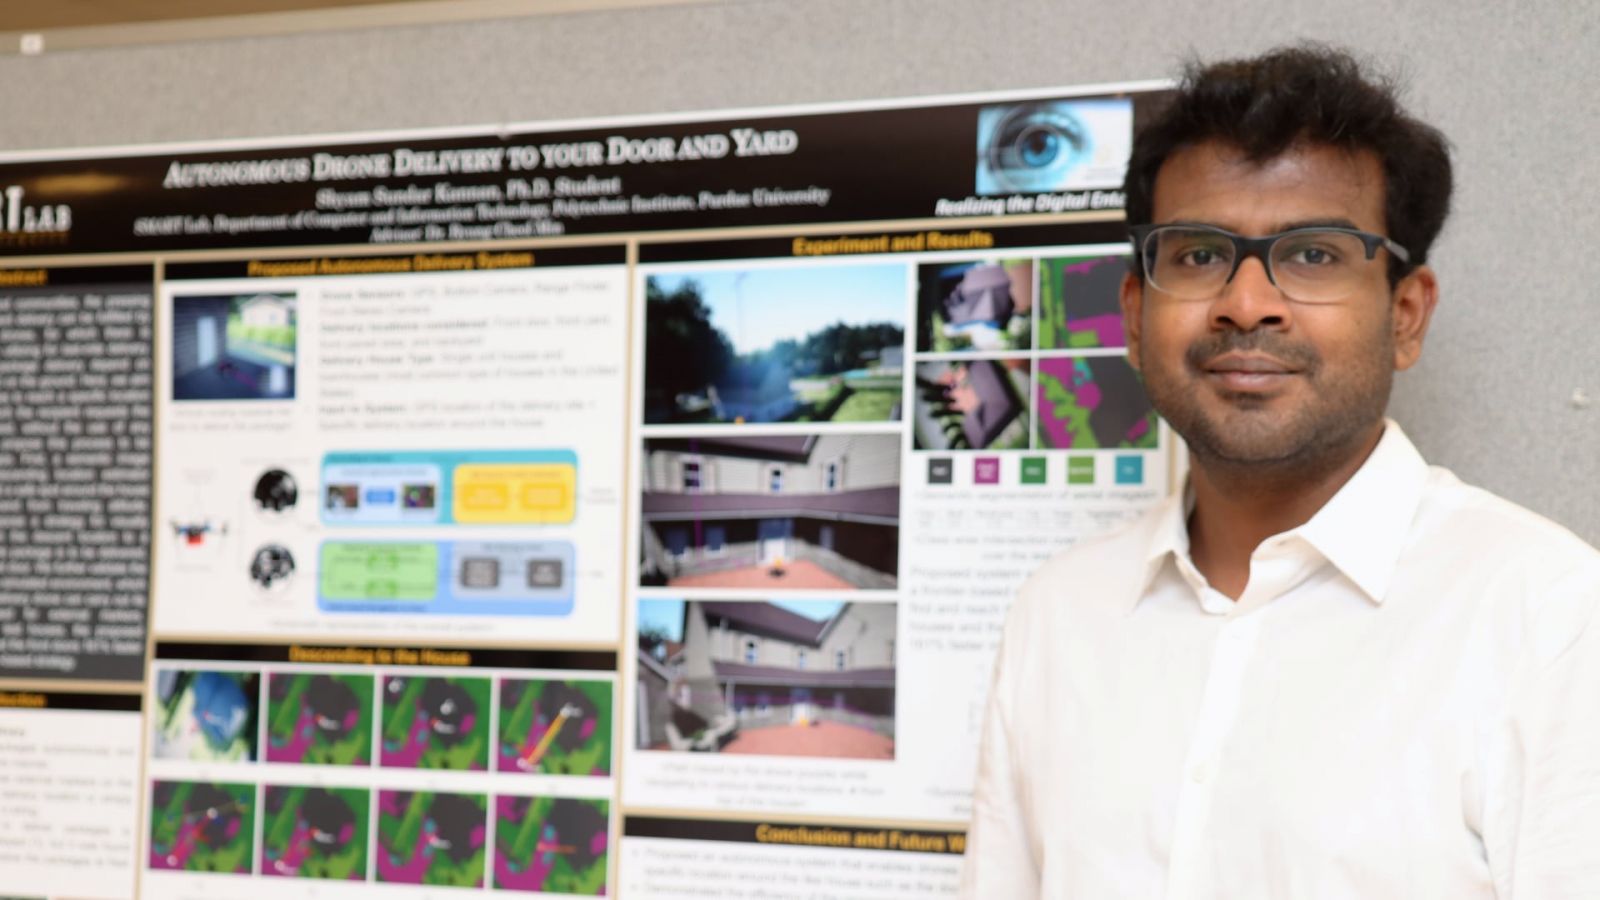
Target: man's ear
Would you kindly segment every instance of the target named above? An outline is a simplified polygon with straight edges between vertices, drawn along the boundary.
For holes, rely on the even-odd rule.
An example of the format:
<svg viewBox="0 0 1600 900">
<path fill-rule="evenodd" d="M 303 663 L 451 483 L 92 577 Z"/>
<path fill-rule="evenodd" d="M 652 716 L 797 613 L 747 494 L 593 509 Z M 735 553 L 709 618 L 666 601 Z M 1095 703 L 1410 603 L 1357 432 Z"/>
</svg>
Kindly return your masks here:
<svg viewBox="0 0 1600 900">
<path fill-rule="evenodd" d="M 1128 361 L 1137 372 L 1141 369 L 1141 362 L 1139 357 L 1141 316 L 1143 295 L 1143 282 L 1130 271 L 1125 273 L 1119 291 L 1119 300 L 1127 345 Z"/>
<path fill-rule="evenodd" d="M 1438 298 L 1439 290 L 1435 273 L 1427 266 L 1419 266 L 1400 280 L 1393 289 L 1392 318 L 1394 342 L 1394 367 L 1396 371 L 1404 371 L 1414 365 L 1420 357 L 1425 339 Z"/>
</svg>

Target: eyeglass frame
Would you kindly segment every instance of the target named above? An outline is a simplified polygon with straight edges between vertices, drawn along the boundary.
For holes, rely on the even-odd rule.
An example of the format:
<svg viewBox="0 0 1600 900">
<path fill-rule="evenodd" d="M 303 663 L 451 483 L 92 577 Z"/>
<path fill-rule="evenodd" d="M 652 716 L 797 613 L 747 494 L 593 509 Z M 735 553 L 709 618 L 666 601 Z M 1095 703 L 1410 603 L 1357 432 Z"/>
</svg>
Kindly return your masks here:
<svg viewBox="0 0 1600 900">
<path fill-rule="evenodd" d="M 1213 225 L 1194 223 L 1169 222 L 1129 226 L 1133 249 L 1139 261 L 1139 271 L 1145 280 L 1156 284 L 1149 270 L 1149 262 L 1145 248 L 1148 238 L 1156 231 L 1166 228 L 1179 228 L 1209 232 L 1225 237 L 1232 243 L 1236 255 L 1231 270 L 1218 287 L 1223 288 L 1232 282 L 1244 260 L 1251 257 L 1260 260 L 1270 283 L 1279 289 L 1270 256 L 1271 247 L 1285 237 L 1312 232 L 1333 232 L 1354 236 L 1363 242 L 1367 261 L 1374 261 L 1378 248 L 1385 249 L 1403 265 L 1409 265 L 1411 255 L 1409 250 L 1386 236 L 1349 227 L 1332 225 L 1308 225 L 1258 237 L 1248 237 Z"/>
</svg>

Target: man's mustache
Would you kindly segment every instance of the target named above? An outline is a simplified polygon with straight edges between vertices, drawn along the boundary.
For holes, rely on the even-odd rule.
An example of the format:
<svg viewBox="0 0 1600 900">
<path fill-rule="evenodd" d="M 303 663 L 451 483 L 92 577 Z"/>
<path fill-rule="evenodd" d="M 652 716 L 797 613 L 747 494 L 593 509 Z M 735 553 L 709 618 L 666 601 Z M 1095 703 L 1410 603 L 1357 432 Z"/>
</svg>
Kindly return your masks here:
<svg viewBox="0 0 1600 900">
<path fill-rule="evenodd" d="M 1210 361 L 1227 353 L 1244 352 L 1258 353 L 1273 357 L 1292 369 L 1309 373 L 1320 368 L 1321 360 L 1316 351 L 1310 347 L 1290 340 L 1276 333 L 1262 330 L 1242 331 L 1229 329 L 1206 335 L 1192 343 L 1186 353 L 1186 361 L 1192 370 L 1204 370 Z"/>
</svg>

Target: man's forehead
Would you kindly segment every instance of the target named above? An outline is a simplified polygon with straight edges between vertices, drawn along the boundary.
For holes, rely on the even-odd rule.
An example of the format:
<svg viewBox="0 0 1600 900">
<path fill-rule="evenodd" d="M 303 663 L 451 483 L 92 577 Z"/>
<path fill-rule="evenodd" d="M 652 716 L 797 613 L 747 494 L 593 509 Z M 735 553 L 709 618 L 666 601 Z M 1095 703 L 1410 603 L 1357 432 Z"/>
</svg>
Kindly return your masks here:
<svg viewBox="0 0 1600 900">
<path fill-rule="evenodd" d="M 1240 230 L 1276 230 L 1299 222 L 1344 219 L 1371 230 L 1381 230 L 1384 223 L 1384 182 L 1381 164 L 1371 151 L 1304 142 L 1293 144 L 1280 154 L 1264 159 L 1253 159 L 1239 147 L 1216 140 L 1179 148 L 1170 155 L 1157 174 L 1152 195 L 1152 222 L 1192 221 L 1206 222 Z"/>
</svg>

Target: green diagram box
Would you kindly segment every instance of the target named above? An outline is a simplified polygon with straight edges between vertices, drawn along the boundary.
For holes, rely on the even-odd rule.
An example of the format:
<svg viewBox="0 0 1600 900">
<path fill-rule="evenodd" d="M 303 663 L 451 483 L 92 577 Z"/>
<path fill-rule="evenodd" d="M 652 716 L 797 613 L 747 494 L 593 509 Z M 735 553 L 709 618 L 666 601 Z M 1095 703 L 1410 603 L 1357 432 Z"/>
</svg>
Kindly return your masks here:
<svg viewBox="0 0 1600 900">
<path fill-rule="evenodd" d="M 436 544 L 425 542 L 328 542 L 321 547 L 320 590 L 322 598 L 330 600 L 415 601 L 424 602 L 434 600 L 438 589 L 439 549 Z"/>
</svg>

